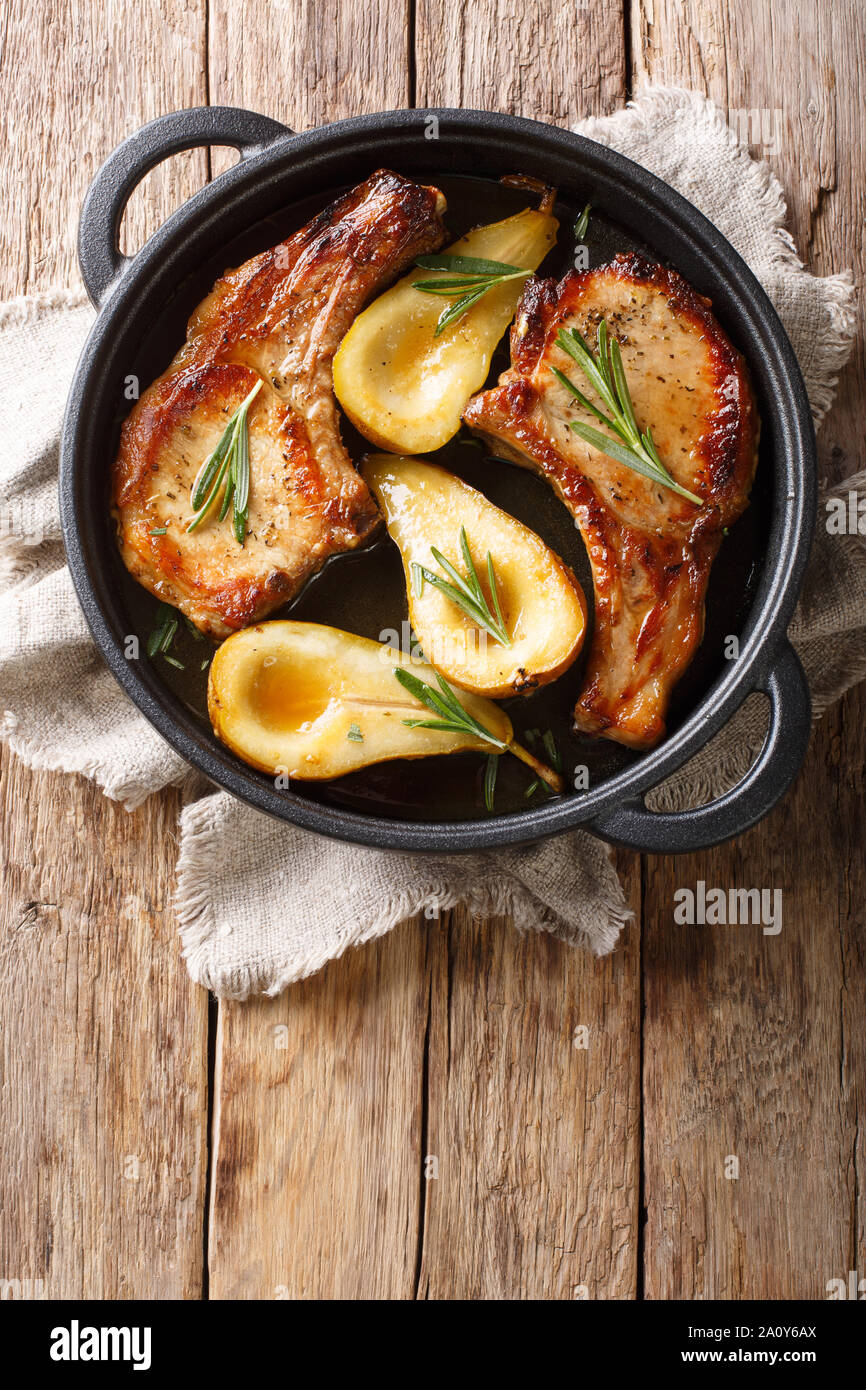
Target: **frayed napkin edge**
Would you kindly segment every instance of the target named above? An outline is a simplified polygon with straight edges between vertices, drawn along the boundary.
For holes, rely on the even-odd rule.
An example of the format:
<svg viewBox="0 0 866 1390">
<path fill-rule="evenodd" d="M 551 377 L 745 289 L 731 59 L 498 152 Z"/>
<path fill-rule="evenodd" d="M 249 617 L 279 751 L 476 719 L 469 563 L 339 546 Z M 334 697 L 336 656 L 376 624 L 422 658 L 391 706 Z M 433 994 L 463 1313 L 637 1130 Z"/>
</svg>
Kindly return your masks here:
<svg viewBox="0 0 866 1390">
<path fill-rule="evenodd" d="M 635 918 L 634 910 L 627 905 L 613 867 L 611 846 L 602 845 L 619 891 L 618 896 L 603 886 L 599 907 L 603 922 L 594 939 L 579 922 L 563 919 L 533 897 L 530 890 L 498 860 L 499 877 L 493 886 L 474 884 L 449 889 L 446 880 L 419 899 L 407 890 L 390 897 L 380 913 L 334 949 L 330 945 L 295 966 L 282 968 L 275 975 L 272 967 L 235 965 L 225 970 L 213 970 L 211 952 L 212 938 L 226 926 L 217 924 L 210 892 L 212 883 L 208 868 L 207 840 L 213 830 L 212 797 L 205 797 L 184 808 L 180 816 L 180 848 L 177 860 L 173 904 L 179 927 L 183 955 L 191 980 L 223 999 L 242 1001 L 253 995 L 276 996 L 292 985 L 317 973 L 332 960 L 385 935 L 405 921 L 463 906 L 471 915 L 508 920 L 521 936 L 530 931 L 546 932 L 571 947 L 580 946 L 598 959 L 613 952 L 623 929 Z"/>
<path fill-rule="evenodd" d="M 55 311 L 82 308 L 90 304 L 88 297 L 84 291 L 61 286 L 50 286 L 43 290 L 20 295 L 4 301 L 0 302 L 0 329 L 14 325 L 24 327 L 34 322 L 46 311 Z"/>
</svg>

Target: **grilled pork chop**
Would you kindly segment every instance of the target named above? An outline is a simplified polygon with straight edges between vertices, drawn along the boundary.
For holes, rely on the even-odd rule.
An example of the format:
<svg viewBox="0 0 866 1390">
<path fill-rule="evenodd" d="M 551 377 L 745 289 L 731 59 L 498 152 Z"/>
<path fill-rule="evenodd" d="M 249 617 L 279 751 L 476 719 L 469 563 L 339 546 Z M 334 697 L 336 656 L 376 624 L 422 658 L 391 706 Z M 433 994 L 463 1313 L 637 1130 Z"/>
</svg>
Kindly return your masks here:
<svg viewBox="0 0 866 1390">
<path fill-rule="evenodd" d="M 376 505 L 342 444 L 331 376 L 331 359 L 352 321 L 369 298 L 421 254 L 439 248 L 445 236 L 440 218 L 446 202 L 438 189 L 418 185 L 388 171 L 380 171 L 335 202 L 292 237 L 223 276 L 189 321 L 187 339 L 167 370 L 143 394 L 124 425 L 112 480 L 112 498 L 122 556 L 131 574 L 150 591 L 180 609 L 199 628 L 218 637 L 256 621 L 291 597 L 331 554 L 356 547 L 380 523 Z M 230 417 L 260 379 L 265 379 L 248 414 L 250 473 L 248 532 L 243 548 L 235 540 L 230 517 L 219 523 L 218 508 L 192 533 L 185 531 L 192 514 L 189 491 L 201 467 L 222 435 Z"/>
<path fill-rule="evenodd" d="M 691 660 L 703 636 L 704 599 L 709 573 L 724 531 L 746 507 L 756 464 L 759 421 L 745 365 L 712 315 L 709 304 L 676 273 L 636 255 L 622 255 L 603 268 L 567 275 L 562 282 L 529 281 L 511 333 L 512 366 L 496 387 L 473 398 L 463 419 L 494 443 L 495 451 L 546 476 L 576 519 L 588 551 L 594 582 L 595 624 L 584 684 L 575 709 L 575 729 L 639 748 L 651 747 L 662 737 L 671 690 Z M 557 366 L 599 409 L 604 407 L 573 360 L 554 343 L 561 328 L 577 328 L 594 352 L 601 318 L 618 340 L 639 428 L 650 428 L 660 456 L 677 483 L 704 499 L 701 507 L 617 462 L 581 440 L 568 426 L 574 419 L 608 431 L 566 391 L 550 369 Z"/>
</svg>

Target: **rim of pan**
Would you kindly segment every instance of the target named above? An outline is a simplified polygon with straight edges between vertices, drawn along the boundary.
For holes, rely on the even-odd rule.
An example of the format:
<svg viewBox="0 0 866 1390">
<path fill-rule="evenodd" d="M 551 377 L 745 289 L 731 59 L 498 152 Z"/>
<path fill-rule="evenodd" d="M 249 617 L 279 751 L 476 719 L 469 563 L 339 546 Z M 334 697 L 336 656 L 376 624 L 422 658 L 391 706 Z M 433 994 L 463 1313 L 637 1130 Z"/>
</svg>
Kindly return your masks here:
<svg viewBox="0 0 866 1390">
<path fill-rule="evenodd" d="M 229 169 L 174 212 L 130 261 L 107 295 L 80 358 L 70 392 L 61 444 L 60 492 L 63 531 L 72 578 L 95 642 L 120 685 L 169 744 L 207 777 L 255 808 L 314 832 L 375 847 L 438 852 L 470 851 L 525 842 L 574 828 L 643 793 L 681 766 L 720 728 L 771 667 L 797 600 L 811 541 L 817 483 L 811 416 L 802 376 L 786 334 L 766 294 L 739 255 L 703 215 L 668 185 L 620 154 L 577 135 L 535 121 L 493 113 L 433 108 L 362 116 L 281 139 Z M 328 189 L 341 182 L 327 171 L 348 158 L 363 168 L 402 161 L 416 177 L 423 171 L 486 173 L 489 166 L 527 154 L 560 163 L 595 191 L 605 212 L 613 194 L 625 200 L 610 214 L 625 226 L 637 224 L 650 244 L 669 239 L 679 246 L 675 256 L 703 266 L 743 344 L 754 345 L 747 359 L 759 385 L 764 414 L 772 419 L 774 483 L 768 548 L 776 562 L 766 562 L 744 628 L 740 658 L 726 669 L 675 733 L 632 765 L 579 796 L 493 818 L 456 821 L 410 821 L 373 816 L 281 791 L 215 741 L 146 663 L 128 661 L 96 588 L 101 565 L 87 522 L 80 459 L 100 445 L 94 401 L 113 374 L 109 367 L 119 321 L 136 322 L 156 295 L 171 292 L 179 280 L 179 263 L 222 222 L 243 222 L 243 206 L 252 189 L 313 182 Z M 433 115 L 440 121 L 440 142 L 424 140 L 424 123 Z M 290 190 L 283 207 L 304 194 Z M 452 139 L 442 146 L 442 123 Z"/>
</svg>

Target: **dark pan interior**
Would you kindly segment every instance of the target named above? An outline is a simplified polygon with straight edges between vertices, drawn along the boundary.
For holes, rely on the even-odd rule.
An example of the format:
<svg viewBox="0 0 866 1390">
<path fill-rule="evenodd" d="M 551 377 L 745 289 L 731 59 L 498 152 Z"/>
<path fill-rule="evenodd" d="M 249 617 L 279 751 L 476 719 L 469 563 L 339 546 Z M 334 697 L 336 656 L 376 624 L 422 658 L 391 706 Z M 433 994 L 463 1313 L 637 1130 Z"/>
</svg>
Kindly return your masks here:
<svg viewBox="0 0 866 1390">
<path fill-rule="evenodd" d="M 484 758 L 467 755 L 380 764 L 326 784 L 295 784 L 295 792 L 311 800 L 400 819 L 460 820 L 484 816 L 481 788 Z M 671 733 L 705 695 L 723 668 L 725 637 L 739 632 L 753 599 L 768 530 L 771 468 L 761 466 L 751 506 L 727 539 L 713 570 L 708 599 L 706 636 L 697 658 L 676 692 L 669 723 Z M 370 549 L 334 558 L 294 601 L 276 615 L 323 622 L 379 640 L 387 632 L 407 634 L 407 607 L 402 569 L 397 549 L 385 533 Z M 489 456 L 466 430 L 432 458 L 486 494 L 494 503 L 526 523 L 576 570 L 592 608 L 592 585 L 585 549 L 570 515 L 543 480 Z M 126 369 L 147 385 L 167 364 L 183 338 L 188 315 L 222 271 L 282 239 L 311 218 L 341 189 L 334 187 L 254 223 L 199 264 L 149 323 L 149 331 Z M 612 743 L 574 734 L 570 714 L 582 680 L 583 658 L 563 678 L 538 692 L 505 702 L 517 730 L 553 730 L 571 785 L 575 768 L 586 767 L 590 786 L 597 787 L 640 756 Z M 528 196 L 493 179 L 433 172 L 431 177 L 446 193 L 448 234 L 454 238 L 476 224 L 505 217 L 527 205 Z M 206 714 L 206 671 L 201 668 L 210 648 L 181 626 L 172 651 L 187 668 L 181 672 L 159 657 L 154 660 L 160 679 L 199 721 L 203 737 L 212 738 Z M 104 539 L 123 614 L 124 629 L 145 639 L 153 626 L 156 602 L 129 578 L 119 559 L 108 527 Z M 593 210 L 585 238 L 591 266 L 602 264 L 618 251 L 653 251 L 616 222 Z M 558 201 L 559 241 L 539 272 L 559 277 L 571 266 L 574 252 L 573 224 L 590 191 L 576 187 Z M 532 775 L 513 758 L 501 759 L 496 798 L 496 813 L 524 810 L 546 797 L 540 788 L 527 800 Z M 344 421 L 344 437 L 351 454 L 357 461 L 370 446 Z M 507 337 L 494 358 L 490 382 L 508 365 Z M 114 418 L 110 445 L 113 453 L 126 404 Z M 765 430 L 761 448 L 767 456 L 772 444 Z"/>
</svg>

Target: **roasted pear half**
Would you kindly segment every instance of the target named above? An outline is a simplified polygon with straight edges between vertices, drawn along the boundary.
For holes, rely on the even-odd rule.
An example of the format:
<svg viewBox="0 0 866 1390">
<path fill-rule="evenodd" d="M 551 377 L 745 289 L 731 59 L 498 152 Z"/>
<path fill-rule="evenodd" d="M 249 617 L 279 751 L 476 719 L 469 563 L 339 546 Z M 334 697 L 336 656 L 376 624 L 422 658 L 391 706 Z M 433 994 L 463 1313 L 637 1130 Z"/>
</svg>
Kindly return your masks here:
<svg viewBox="0 0 866 1390">
<path fill-rule="evenodd" d="M 559 677 L 578 656 L 586 631 L 586 603 L 582 588 L 569 567 L 530 529 L 492 504 L 481 493 L 447 471 L 422 459 L 379 454 L 365 458 L 361 470 L 384 514 L 389 533 L 400 549 L 406 577 L 410 620 L 424 654 L 449 681 L 470 692 L 495 699 L 529 691 Z M 460 588 L 459 580 L 468 586 L 469 595 Z"/>
<path fill-rule="evenodd" d="M 263 771 L 301 780 L 331 779 L 379 761 L 470 751 L 497 754 L 512 751 L 559 791 L 561 779 L 515 743 L 510 719 L 497 705 L 465 693 L 445 695 L 432 668 L 426 662 L 379 643 L 325 625 L 277 619 L 239 631 L 222 643 L 211 662 L 207 703 L 212 724 L 218 737 L 246 762 Z M 406 685 L 430 692 L 427 699 L 418 698 Z"/>
<path fill-rule="evenodd" d="M 437 325 L 444 306 L 455 301 L 415 289 L 415 281 L 449 280 L 449 272 L 414 269 L 358 316 L 340 346 L 333 363 L 334 388 L 340 404 L 356 428 L 378 448 L 409 454 L 430 452 L 444 445 L 459 430 L 462 413 L 471 396 L 484 385 L 494 350 L 512 319 L 526 278 L 509 279 L 484 293 L 462 316 L 437 335 Z M 549 211 L 527 209 L 502 221 L 476 228 L 450 246 L 444 254 L 499 262 L 534 271 L 556 241 L 558 222 Z"/>
</svg>

